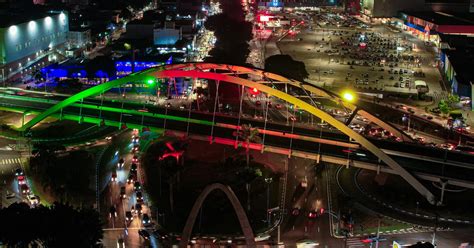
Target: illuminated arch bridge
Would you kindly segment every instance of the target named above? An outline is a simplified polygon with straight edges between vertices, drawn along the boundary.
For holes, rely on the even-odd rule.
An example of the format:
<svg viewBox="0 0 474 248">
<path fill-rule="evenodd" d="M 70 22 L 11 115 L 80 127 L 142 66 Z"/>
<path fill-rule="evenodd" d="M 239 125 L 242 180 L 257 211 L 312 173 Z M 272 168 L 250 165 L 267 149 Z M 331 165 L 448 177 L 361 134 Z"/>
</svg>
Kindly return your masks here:
<svg viewBox="0 0 474 248">
<path fill-rule="evenodd" d="M 225 83 L 237 86 L 242 93 L 246 87 L 264 93 L 308 113 L 327 123 L 349 137 L 358 144 L 370 152 L 401 176 L 431 203 L 435 202 L 434 195 L 412 175 L 388 155 L 360 134 L 348 127 L 349 122 L 343 123 L 321 109 L 313 99 L 315 97 L 324 98 L 351 112 L 350 121 L 357 114 L 362 116 L 393 134 L 404 141 L 411 141 L 411 138 L 399 130 L 384 122 L 368 112 L 361 109 L 355 105 L 344 101 L 338 96 L 321 88 L 302 82 L 297 81 L 275 74 L 252 68 L 222 64 L 200 63 L 184 63 L 157 67 L 132 74 L 126 77 L 104 83 L 83 91 L 60 102 L 39 114 L 21 127 L 20 131 L 25 131 L 31 128 L 49 116 L 53 115 L 65 108 L 80 102 L 85 98 L 99 95 L 113 88 L 129 83 L 148 82 L 149 80 L 164 79 L 186 78 L 199 79 L 211 80 L 216 82 L 215 93 L 209 92 L 209 96 L 219 96 L 219 84 Z M 297 97 L 289 94 L 288 88 L 294 88 L 307 97 Z M 243 93 L 240 94 L 240 114 L 242 111 Z M 214 117 L 216 110 L 216 102 L 214 108 Z M 214 118 L 211 124 L 215 125 Z"/>
</svg>

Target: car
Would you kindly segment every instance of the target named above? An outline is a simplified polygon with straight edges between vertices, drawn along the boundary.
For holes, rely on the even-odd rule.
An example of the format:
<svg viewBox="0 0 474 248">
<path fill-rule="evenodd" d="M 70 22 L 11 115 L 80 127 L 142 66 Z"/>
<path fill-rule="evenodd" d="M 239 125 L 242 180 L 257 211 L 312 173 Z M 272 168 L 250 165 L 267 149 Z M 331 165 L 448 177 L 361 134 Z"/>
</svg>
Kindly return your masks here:
<svg viewBox="0 0 474 248">
<path fill-rule="evenodd" d="M 183 103 L 180 107 L 180 109 L 184 110 L 185 108 L 186 110 L 186 105 L 184 104 Z"/>
<path fill-rule="evenodd" d="M 133 220 L 133 216 L 131 211 L 126 211 L 125 216 L 126 221 L 132 221 Z"/>
<path fill-rule="evenodd" d="M 136 201 L 139 202 L 143 202 L 143 195 L 141 191 L 137 191 L 136 194 Z"/>
<path fill-rule="evenodd" d="M 21 193 L 26 195 L 27 194 L 31 193 L 30 192 L 29 186 L 26 184 L 22 184 L 20 187 Z"/>
<path fill-rule="evenodd" d="M 125 245 L 123 237 L 121 237 L 117 239 L 117 248 L 125 248 Z"/>
<path fill-rule="evenodd" d="M 134 153 L 138 152 L 139 148 L 140 147 L 136 144 L 135 144 L 132 149 L 132 153 Z"/>
<path fill-rule="evenodd" d="M 134 190 L 137 191 L 141 190 L 142 187 L 141 186 L 140 182 L 136 181 L 134 184 Z"/>
<path fill-rule="evenodd" d="M 105 140 L 110 141 L 112 140 L 112 137 L 111 136 L 107 136 L 106 138 L 105 136 Z"/>
<path fill-rule="evenodd" d="M 166 103 L 165 106 L 167 108 L 171 108 L 172 107 L 171 103 Z"/>
<path fill-rule="evenodd" d="M 138 163 L 139 161 L 138 160 L 138 156 L 134 155 L 132 158 L 132 163 Z"/>
<path fill-rule="evenodd" d="M 131 172 L 136 172 L 137 170 L 137 164 L 133 163 L 132 162 L 130 169 Z"/>
<path fill-rule="evenodd" d="M 17 177 L 18 183 L 19 185 L 26 184 L 26 177 L 22 175 L 23 176 L 19 176 Z"/>
<path fill-rule="evenodd" d="M 148 112 L 148 109 L 146 108 L 142 108 L 137 110 L 140 112 L 145 112 L 143 113 Z"/>
<path fill-rule="evenodd" d="M 422 144 L 426 143 L 425 142 L 425 138 L 423 137 L 415 137 L 414 140 L 419 143 Z"/>
<path fill-rule="evenodd" d="M 31 193 L 27 195 L 27 198 L 29 202 L 32 206 L 35 206 L 39 204 L 39 200 L 38 197 L 33 194 L 31 194 Z"/>
<path fill-rule="evenodd" d="M 308 182 L 306 176 L 300 183 L 301 187 L 303 188 L 307 188 Z"/>
<path fill-rule="evenodd" d="M 136 174 L 132 173 L 130 173 L 127 179 L 127 183 L 130 184 L 134 183 L 135 182 L 137 177 L 136 178 Z"/>
<path fill-rule="evenodd" d="M 21 168 L 17 168 L 15 171 L 15 176 L 19 177 L 17 176 L 23 176 L 24 174 L 23 170 Z"/>
<path fill-rule="evenodd" d="M 117 180 L 117 174 L 114 170 L 114 172 L 112 172 L 111 179 L 112 182 L 116 182 Z"/>
<path fill-rule="evenodd" d="M 163 240 L 168 238 L 169 236 L 167 232 L 165 230 L 161 229 L 158 229 L 153 231 L 153 234 L 156 238 L 163 239 Z"/>
<path fill-rule="evenodd" d="M 444 144 L 439 144 L 439 148 L 449 150 L 453 150 L 455 146 L 453 144 L 447 143 L 442 143 Z"/>
<path fill-rule="evenodd" d="M 123 169 L 124 165 L 125 162 L 123 158 L 120 158 L 118 163 L 117 166 L 120 170 L 122 167 Z"/>
<path fill-rule="evenodd" d="M 314 219 L 318 217 L 318 212 L 314 210 L 310 210 L 312 211 L 309 211 L 308 216 L 309 219 Z"/>
<path fill-rule="evenodd" d="M 147 215 L 149 214 L 143 214 L 142 219 L 142 223 L 143 225 L 147 225 L 151 224 L 151 221 L 149 216 Z"/>
<path fill-rule="evenodd" d="M 142 229 L 138 231 L 139 236 L 146 240 L 148 240 L 150 237 L 150 235 L 147 230 L 143 229 Z"/>
<path fill-rule="evenodd" d="M 140 215 L 142 212 L 142 207 L 141 203 L 136 203 L 134 208 L 134 212 L 135 214 Z"/>
<path fill-rule="evenodd" d="M 120 191 L 120 197 L 121 199 L 125 199 L 126 197 L 126 188 L 125 186 L 121 186 Z"/>
<path fill-rule="evenodd" d="M 301 211 L 301 208 L 299 207 L 295 207 L 294 209 L 293 207 L 291 214 L 294 216 L 299 216 Z"/>
<path fill-rule="evenodd" d="M 132 142 L 134 143 L 138 143 L 139 141 L 139 137 L 134 135 L 132 137 Z"/>
<path fill-rule="evenodd" d="M 276 104 L 275 107 L 277 109 L 282 109 L 282 105 L 280 104 Z"/>
<path fill-rule="evenodd" d="M 116 217 L 117 217 L 117 212 L 115 206 L 111 206 L 109 209 L 109 218 Z"/>
</svg>

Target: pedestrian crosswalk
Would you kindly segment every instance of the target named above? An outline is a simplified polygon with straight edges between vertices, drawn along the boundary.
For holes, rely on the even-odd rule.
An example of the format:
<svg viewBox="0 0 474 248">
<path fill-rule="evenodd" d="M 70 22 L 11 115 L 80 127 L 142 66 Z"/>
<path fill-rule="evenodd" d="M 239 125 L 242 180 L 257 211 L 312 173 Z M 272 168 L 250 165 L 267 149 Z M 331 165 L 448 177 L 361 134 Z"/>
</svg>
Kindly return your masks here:
<svg viewBox="0 0 474 248">
<path fill-rule="evenodd" d="M 366 244 L 363 242 L 362 242 L 361 238 L 355 237 L 354 238 L 350 238 L 346 239 L 346 247 L 350 248 L 353 247 L 366 247 Z"/>
<path fill-rule="evenodd" d="M 17 157 L 15 158 L 6 158 L 0 159 L 0 165 L 5 165 L 16 164 L 20 164 L 24 162 L 26 162 L 26 158 L 21 157 Z"/>
</svg>

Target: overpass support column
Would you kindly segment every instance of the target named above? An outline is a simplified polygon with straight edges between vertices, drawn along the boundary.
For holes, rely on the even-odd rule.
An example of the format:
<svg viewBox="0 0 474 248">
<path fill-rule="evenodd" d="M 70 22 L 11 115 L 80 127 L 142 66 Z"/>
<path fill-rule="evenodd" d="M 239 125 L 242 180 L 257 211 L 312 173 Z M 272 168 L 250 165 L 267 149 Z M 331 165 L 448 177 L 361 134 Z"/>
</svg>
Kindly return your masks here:
<svg viewBox="0 0 474 248">
<path fill-rule="evenodd" d="M 447 181 L 442 179 L 441 180 L 441 191 L 440 202 L 439 200 L 438 205 L 443 205 L 444 197 L 445 190 L 447 183 Z"/>
</svg>

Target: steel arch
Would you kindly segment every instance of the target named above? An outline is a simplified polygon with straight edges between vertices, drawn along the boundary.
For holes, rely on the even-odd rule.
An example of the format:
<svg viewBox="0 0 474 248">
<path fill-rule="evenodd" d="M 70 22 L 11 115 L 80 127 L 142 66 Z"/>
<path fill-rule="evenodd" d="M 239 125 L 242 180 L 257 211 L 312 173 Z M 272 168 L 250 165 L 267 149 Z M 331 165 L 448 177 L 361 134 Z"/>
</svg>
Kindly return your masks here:
<svg viewBox="0 0 474 248">
<path fill-rule="evenodd" d="M 247 79 L 237 77 L 238 74 L 247 74 L 267 76 L 275 80 L 281 81 L 289 80 L 292 85 L 304 87 L 315 92 L 315 94 L 326 96 L 332 99 L 340 102 L 346 106 L 356 109 L 354 105 L 341 101 L 337 96 L 322 89 L 307 85 L 272 73 L 268 73 L 260 70 L 247 68 L 238 66 L 203 63 L 186 63 L 153 68 L 137 73 L 131 75 L 127 77 L 105 83 L 91 88 L 72 96 L 57 104 L 41 114 L 37 116 L 21 127 L 23 131 L 32 127 L 48 116 L 73 103 L 87 97 L 95 95 L 130 81 L 144 80 L 152 76 L 156 78 L 174 78 L 178 77 L 201 78 L 222 81 L 256 89 L 286 101 L 310 113 L 331 125 L 354 140 L 365 148 L 394 170 L 431 203 L 435 205 L 435 198 L 433 194 L 412 175 L 390 157 L 364 137 L 333 117 L 327 113 L 313 106 L 302 100 L 261 83 L 260 81 L 255 82 Z M 209 72 L 212 69 L 217 70 L 226 70 L 232 72 L 229 74 Z"/>
<path fill-rule="evenodd" d="M 246 74 L 263 78 L 264 79 L 268 79 L 275 82 L 286 83 L 292 86 L 300 88 L 318 96 L 325 97 L 332 101 L 337 103 L 352 111 L 357 111 L 357 113 L 363 116 L 386 130 L 388 130 L 403 141 L 413 142 L 412 138 L 401 130 L 394 126 L 383 121 L 374 115 L 351 103 L 342 100 L 338 95 L 317 86 L 303 82 L 287 78 L 283 76 L 256 68 L 251 68 L 240 66 L 223 64 L 203 63 L 187 63 L 183 64 L 176 64 L 167 66 L 167 69 L 174 69 L 187 70 L 191 69 L 202 70 L 216 70 L 227 71 L 231 74 L 237 75 L 240 74 Z M 265 81 L 256 81 L 261 83 L 266 82 Z"/>
<path fill-rule="evenodd" d="M 186 248 L 190 240 L 190 239 L 195 221 L 204 201 L 212 191 L 219 190 L 225 193 L 225 194 L 231 203 L 236 213 L 238 219 L 246 241 L 247 247 L 254 248 L 256 247 L 255 238 L 253 232 L 246 214 L 240 202 L 233 191 L 230 187 L 219 183 L 215 183 L 207 186 L 201 193 L 195 202 L 191 211 L 188 217 L 182 234 L 182 238 L 179 245 L 180 248 Z"/>
</svg>

